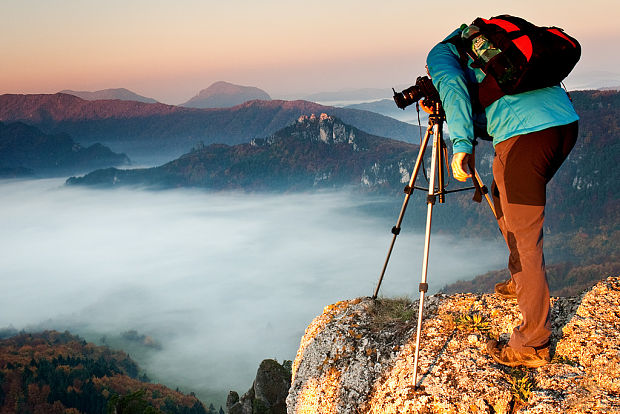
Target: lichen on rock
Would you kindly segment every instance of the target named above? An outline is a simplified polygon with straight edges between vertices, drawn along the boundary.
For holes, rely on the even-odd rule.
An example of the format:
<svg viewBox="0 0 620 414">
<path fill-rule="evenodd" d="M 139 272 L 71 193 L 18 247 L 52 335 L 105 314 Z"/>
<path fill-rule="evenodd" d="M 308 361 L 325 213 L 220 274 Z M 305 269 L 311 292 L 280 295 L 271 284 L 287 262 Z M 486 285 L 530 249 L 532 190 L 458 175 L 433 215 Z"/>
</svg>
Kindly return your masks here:
<svg viewBox="0 0 620 414">
<path fill-rule="evenodd" d="M 486 340 L 500 336 L 505 338 L 521 320 L 516 301 L 501 299 L 493 295 L 458 294 L 454 295 L 432 295 L 425 300 L 417 383 L 413 379 L 417 312 L 418 303 L 396 303 L 392 300 L 363 298 L 340 302 L 328 308 L 308 326 L 293 366 L 293 378 L 287 401 L 288 414 L 309 413 L 547 413 L 620 412 L 620 278 L 608 278 L 580 296 L 569 298 L 553 298 L 551 315 L 553 327 L 552 346 L 555 355 L 551 363 L 540 368 L 519 371 L 496 364 L 485 351 Z M 514 388 L 526 387 L 519 398 Z"/>
</svg>

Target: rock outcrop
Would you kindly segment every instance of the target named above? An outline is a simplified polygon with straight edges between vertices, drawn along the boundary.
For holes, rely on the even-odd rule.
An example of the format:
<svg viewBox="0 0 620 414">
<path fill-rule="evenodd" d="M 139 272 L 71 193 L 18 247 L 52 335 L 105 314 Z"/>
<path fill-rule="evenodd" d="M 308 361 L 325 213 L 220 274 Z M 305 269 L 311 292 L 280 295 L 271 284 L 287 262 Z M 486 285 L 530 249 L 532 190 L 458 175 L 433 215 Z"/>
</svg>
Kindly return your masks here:
<svg viewBox="0 0 620 414">
<path fill-rule="evenodd" d="M 439 294 L 427 297 L 425 302 L 417 383 L 413 379 L 417 312 L 418 304 L 402 300 L 364 298 L 340 302 L 327 307 L 307 328 L 293 365 L 293 379 L 287 400 L 288 414 L 307 413 L 563 413 L 620 412 L 620 278 L 614 277 L 601 282 L 578 297 L 552 299 L 552 363 L 537 369 L 511 369 L 495 363 L 485 352 L 486 341 L 491 338 L 507 337 L 521 317 L 515 300 L 501 300 L 493 295 L 459 294 L 450 296 Z"/>
<path fill-rule="evenodd" d="M 229 414 L 286 414 L 286 405 L 287 391 L 290 386 L 290 361 L 286 361 L 283 365 L 272 359 L 268 359 L 262 361 L 257 371 L 256 377 L 251 388 L 240 398 L 237 392 L 231 391 L 228 396 L 226 406 Z"/>
<path fill-rule="evenodd" d="M 296 122 L 281 130 L 266 139 L 253 139 L 250 145 L 255 146 L 273 145 L 281 142 L 287 138 L 293 137 L 302 140 L 306 140 L 312 142 L 322 142 L 329 145 L 336 144 L 349 144 L 355 152 L 367 150 L 368 142 L 367 134 L 349 125 L 345 124 L 339 119 L 322 112 L 319 116 L 315 114 L 300 116 Z"/>
</svg>

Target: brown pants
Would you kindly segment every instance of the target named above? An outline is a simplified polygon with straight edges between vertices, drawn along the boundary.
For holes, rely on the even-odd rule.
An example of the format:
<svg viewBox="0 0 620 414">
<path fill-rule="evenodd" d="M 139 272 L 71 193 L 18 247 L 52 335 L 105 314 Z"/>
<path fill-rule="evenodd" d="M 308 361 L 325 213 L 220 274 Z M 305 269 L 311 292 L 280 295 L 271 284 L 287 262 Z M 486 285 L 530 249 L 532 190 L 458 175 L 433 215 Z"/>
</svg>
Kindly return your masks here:
<svg viewBox="0 0 620 414">
<path fill-rule="evenodd" d="M 545 269 L 543 250 L 543 226 L 547 184 L 566 158 L 575 144 L 578 133 L 578 126 L 576 122 L 567 125 L 549 128 L 544 130 L 511 138 L 496 145 L 493 166 L 494 180 L 492 186 L 492 192 L 500 228 L 510 251 L 508 267 L 516 286 L 517 300 L 522 316 L 522 324 L 514 328 L 509 344 L 514 349 L 523 352 L 532 352 L 533 348 L 545 345 L 549 340 L 551 329 L 549 314 L 550 306 L 549 289 Z"/>
</svg>

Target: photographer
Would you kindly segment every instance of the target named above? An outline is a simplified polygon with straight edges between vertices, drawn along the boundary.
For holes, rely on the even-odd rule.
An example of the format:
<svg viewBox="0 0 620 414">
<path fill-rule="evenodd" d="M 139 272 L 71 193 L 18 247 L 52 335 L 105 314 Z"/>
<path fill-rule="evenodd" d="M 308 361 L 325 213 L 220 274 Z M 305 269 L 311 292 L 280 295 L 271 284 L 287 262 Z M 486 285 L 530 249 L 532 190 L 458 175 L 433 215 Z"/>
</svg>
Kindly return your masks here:
<svg viewBox="0 0 620 414">
<path fill-rule="evenodd" d="M 543 226 L 546 195 L 546 186 L 574 146 L 578 134 L 577 115 L 565 91 L 559 86 L 552 86 L 513 95 L 504 95 L 483 109 L 487 120 L 486 130 L 492 138 L 495 151 L 492 191 L 499 226 L 509 249 L 508 268 L 512 276 L 506 282 L 496 285 L 495 292 L 505 298 L 516 298 L 522 317 L 522 323 L 514 329 L 508 344 L 492 340 L 487 345 L 488 352 L 499 363 L 510 366 L 539 367 L 549 362 L 549 341 L 551 332 L 549 291 L 543 255 Z M 463 25 L 431 50 L 427 58 L 427 67 L 433 83 L 439 93 L 445 112 L 453 148 L 452 168 L 454 177 L 461 182 L 472 176 L 467 165 L 474 146 L 474 119 L 477 111 L 472 111 L 472 97 L 479 88 L 486 75 L 480 68 L 472 68 L 472 58 L 465 64 L 456 46 L 467 26 Z"/>
</svg>

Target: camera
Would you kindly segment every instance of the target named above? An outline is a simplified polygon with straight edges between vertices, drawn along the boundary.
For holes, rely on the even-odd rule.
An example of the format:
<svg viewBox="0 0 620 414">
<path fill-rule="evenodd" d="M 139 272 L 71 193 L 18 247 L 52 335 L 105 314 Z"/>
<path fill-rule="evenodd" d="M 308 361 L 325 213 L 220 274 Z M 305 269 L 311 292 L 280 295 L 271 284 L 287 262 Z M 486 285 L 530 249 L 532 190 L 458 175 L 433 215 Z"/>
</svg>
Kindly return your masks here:
<svg viewBox="0 0 620 414">
<path fill-rule="evenodd" d="M 417 102 L 422 99 L 425 106 L 430 107 L 437 103 L 441 103 L 438 91 L 434 86 L 430 78 L 426 76 L 419 76 L 417 79 L 415 84 L 401 92 L 396 92 L 393 88 L 394 94 L 393 98 L 398 108 L 403 109 L 412 104 Z"/>
</svg>

